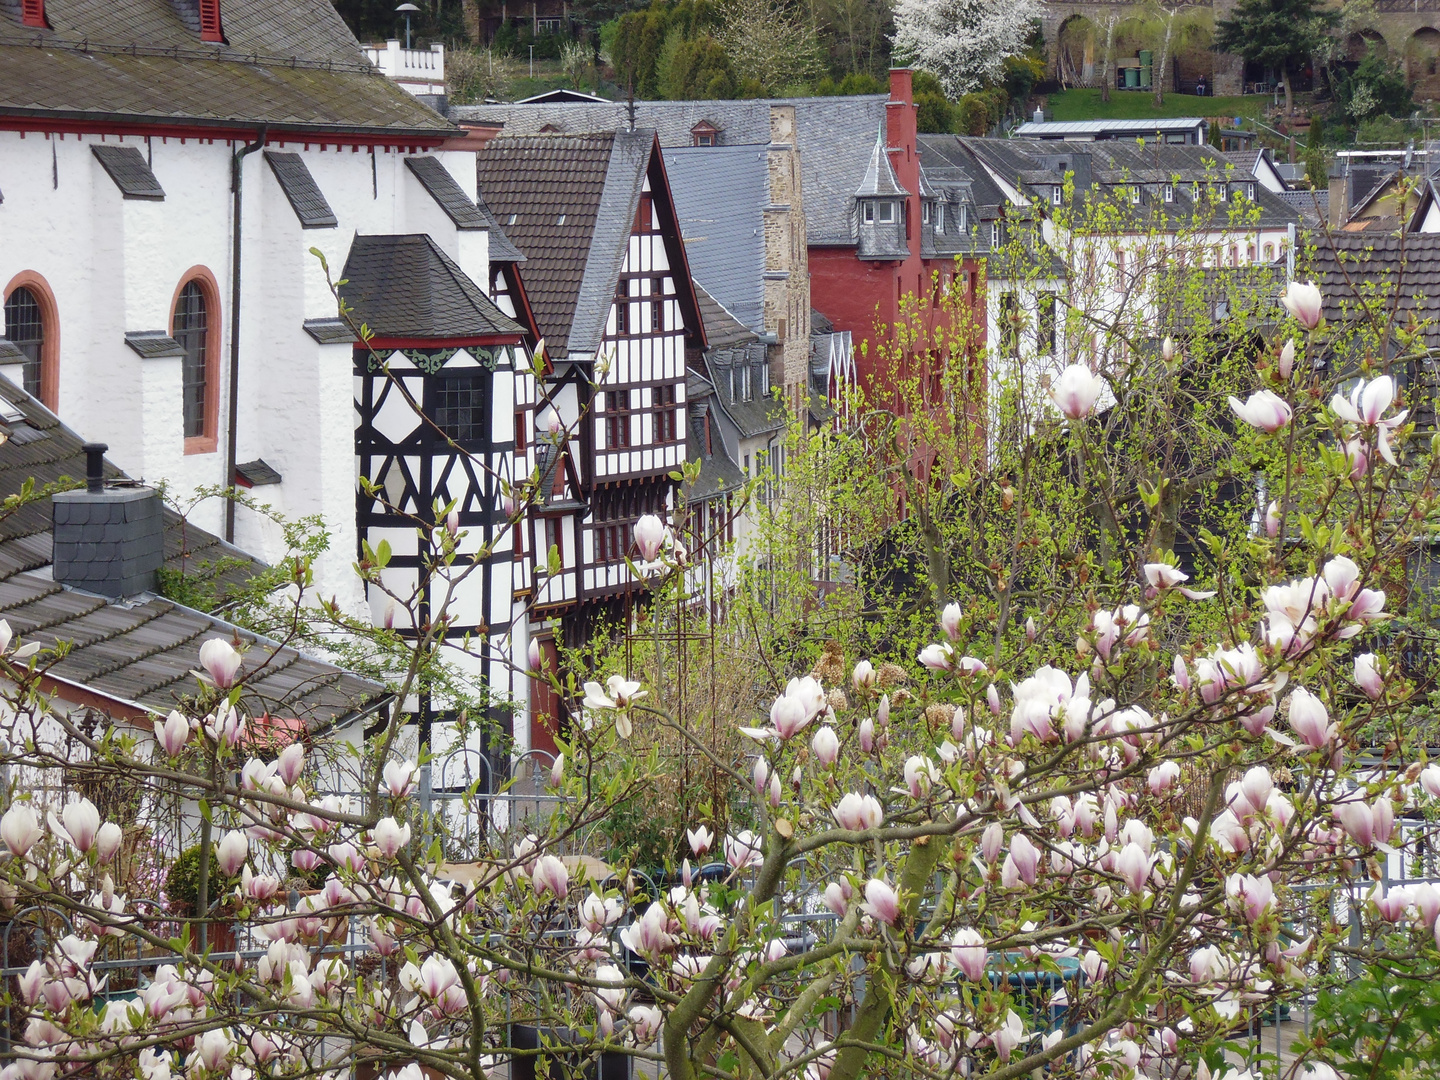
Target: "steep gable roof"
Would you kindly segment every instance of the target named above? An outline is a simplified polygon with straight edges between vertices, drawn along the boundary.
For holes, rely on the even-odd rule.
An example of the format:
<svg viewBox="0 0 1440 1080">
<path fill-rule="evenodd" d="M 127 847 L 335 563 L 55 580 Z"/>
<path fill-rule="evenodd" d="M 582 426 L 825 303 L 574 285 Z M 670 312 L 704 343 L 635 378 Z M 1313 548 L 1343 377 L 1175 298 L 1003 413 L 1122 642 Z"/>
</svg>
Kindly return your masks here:
<svg viewBox="0 0 1440 1080">
<path fill-rule="evenodd" d="M 229 624 L 222 619 L 149 593 L 118 602 L 61 586 L 52 577 L 52 509 L 48 497 L 24 502 L 0 517 L 0 615 L 15 633 L 50 648 L 64 642 L 69 650 L 58 660 L 42 654 L 46 675 L 62 698 L 75 687 L 113 702 L 132 715 L 167 711 L 196 690 L 194 675 L 200 643 L 209 638 L 237 639 L 249 646 L 242 673 L 249 675 L 241 706 L 250 714 L 300 718 L 313 730 L 368 711 L 384 699 L 382 687 Z M 80 437 L 6 377 L 0 382 L 0 498 L 16 496 L 31 479 L 38 491 L 52 484 L 57 491 L 82 486 L 87 467 Z M 210 584 L 221 598 L 264 568 L 253 557 L 164 509 L 165 570 Z M 127 483 L 125 475 L 107 462 L 105 473 L 111 484 Z"/>
<path fill-rule="evenodd" d="M 479 187 L 504 230 L 528 256 L 522 278 L 538 327 L 553 355 L 566 355 L 573 319 L 608 172 L 614 132 L 580 136 L 540 136 L 490 141 L 476 156 Z"/>
<path fill-rule="evenodd" d="M 523 335 L 523 327 L 499 310 L 481 287 L 471 280 L 427 234 L 360 236 L 354 237 L 342 275 L 341 295 L 376 336 L 384 338 L 417 338 L 456 339 L 503 335 Z"/>
<path fill-rule="evenodd" d="M 550 135 L 492 140 L 476 155 L 480 187 L 501 224 L 528 255 L 522 278 L 538 327 L 553 357 L 590 360 L 598 351 L 646 178 L 663 181 L 665 174 L 653 131 L 639 129 L 574 136 Z M 687 266 L 674 266 L 683 311 L 695 312 Z M 657 208 L 669 207 L 668 185 L 660 192 L 652 182 Z"/>
<path fill-rule="evenodd" d="M 449 123 L 378 72 L 368 61 L 329 0 L 224 0 L 224 43 L 204 42 L 172 0 L 47 0 L 45 12 L 52 29 L 27 28 L 0 9 L 0 114 L 78 119 L 230 126 L 268 124 L 275 131 L 385 132 L 440 139 L 456 132 Z"/>
</svg>

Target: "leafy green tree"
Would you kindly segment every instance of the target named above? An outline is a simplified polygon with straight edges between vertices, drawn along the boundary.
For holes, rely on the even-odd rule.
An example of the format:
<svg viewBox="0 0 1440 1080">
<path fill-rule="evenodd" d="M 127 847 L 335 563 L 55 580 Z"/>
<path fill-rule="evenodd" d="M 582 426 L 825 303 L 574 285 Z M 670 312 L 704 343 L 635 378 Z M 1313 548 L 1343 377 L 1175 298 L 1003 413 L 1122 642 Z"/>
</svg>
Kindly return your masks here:
<svg viewBox="0 0 1440 1080">
<path fill-rule="evenodd" d="M 1373 117 L 1385 116 L 1396 117 L 1408 115 L 1414 108 L 1412 92 L 1403 72 L 1398 65 L 1372 45 L 1364 58 L 1353 72 L 1340 72 L 1335 79 L 1335 98 L 1337 108 L 1342 115 L 1358 124 Z"/>
<path fill-rule="evenodd" d="M 1338 14 L 1324 8 L 1321 0 L 1239 0 L 1231 15 L 1217 22 L 1214 43 L 1216 50 L 1236 54 L 1247 60 L 1277 69 L 1280 73 L 1285 96 L 1286 115 L 1293 113 L 1293 97 L 1289 73 L 1290 63 L 1302 61 L 1322 46 L 1330 29 L 1338 20 Z"/>
<path fill-rule="evenodd" d="M 660 94 L 668 100 L 722 99 L 735 97 L 736 85 L 728 55 L 722 46 L 711 36 L 707 34 L 689 41 L 679 36 L 673 46 L 667 38 L 667 49 L 658 79 Z M 672 28 L 671 35 L 676 35 L 678 28 Z"/>
</svg>

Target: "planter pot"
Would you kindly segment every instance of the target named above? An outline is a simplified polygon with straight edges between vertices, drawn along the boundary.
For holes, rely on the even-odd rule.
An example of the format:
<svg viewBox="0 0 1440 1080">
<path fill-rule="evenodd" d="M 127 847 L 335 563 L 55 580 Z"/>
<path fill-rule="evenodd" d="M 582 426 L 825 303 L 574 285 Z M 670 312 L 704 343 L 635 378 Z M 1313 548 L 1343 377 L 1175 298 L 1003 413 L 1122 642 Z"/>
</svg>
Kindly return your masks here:
<svg viewBox="0 0 1440 1080">
<path fill-rule="evenodd" d="M 541 1060 L 563 1062 L 567 1076 L 580 1067 L 583 1055 L 578 1050 L 568 1053 L 561 1048 L 576 1041 L 572 1033 L 565 1028 L 541 1028 L 513 1023 L 510 1027 L 510 1046 L 516 1050 L 531 1051 L 540 1049 L 543 1041 L 553 1044 L 555 1048 L 540 1055 L 515 1056 L 510 1059 L 509 1080 L 535 1080 L 539 1074 L 538 1065 Z M 598 1057 L 587 1061 L 581 1074 L 586 1080 L 632 1080 L 632 1059 L 630 1055 L 619 1053 L 601 1053 Z M 550 1076 L 559 1075 L 558 1071 L 551 1069 Z"/>
</svg>

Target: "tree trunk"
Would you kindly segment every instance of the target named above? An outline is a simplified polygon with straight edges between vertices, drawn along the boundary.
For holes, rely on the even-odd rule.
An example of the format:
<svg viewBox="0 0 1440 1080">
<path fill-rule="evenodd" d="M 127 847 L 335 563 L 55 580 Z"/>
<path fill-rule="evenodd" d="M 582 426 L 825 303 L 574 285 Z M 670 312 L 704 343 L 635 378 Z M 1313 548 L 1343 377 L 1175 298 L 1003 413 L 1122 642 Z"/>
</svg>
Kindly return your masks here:
<svg viewBox="0 0 1440 1080">
<path fill-rule="evenodd" d="M 1153 76 L 1154 80 L 1154 107 L 1159 108 L 1163 107 L 1164 99 L 1165 75 L 1172 38 L 1175 13 L 1171 12 L 1165 22 L 1165 34 L 1162 42 L 1158 70 Z"/>
<path fill-rule="evenodd" d="M 1284 92 L 1285 104 L 1285 115 L 1287 119 L 1293 115 L 1293 102 L 1290 78 L 1287 67 L 1282 67 L 1281 74 L 1281 79 Z"/>
<path fill-rule="evenodd" d="M 1114 33 L 1116 21 L 1115 16 L 1111 15 L 1107 18 L 1105 42 L 1102 59 L 1101 102 L 1110 102 L 1111 91 Z"/>
</svg>

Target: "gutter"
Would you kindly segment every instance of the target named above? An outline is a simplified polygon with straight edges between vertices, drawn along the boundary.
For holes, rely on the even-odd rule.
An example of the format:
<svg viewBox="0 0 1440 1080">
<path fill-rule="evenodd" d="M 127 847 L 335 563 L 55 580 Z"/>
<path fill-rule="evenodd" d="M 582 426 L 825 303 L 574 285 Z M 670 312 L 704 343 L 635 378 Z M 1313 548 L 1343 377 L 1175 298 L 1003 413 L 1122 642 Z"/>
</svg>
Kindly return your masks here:
<svg viewBox="0 0 1440 1080">
<path fill-rule="evenodd" d="M 232 156 L 231 183 L 232 200 L 232 294 L 230 306 L 230 350 L 225 468 L 221 487 L 227 491 L 234 488 L 237 458 L 238 388 L 240 329 L 242 249 L 242 183 L 244 158 L 262 148 L 266 141 L 267 128 L 263 125 L 257 130 L 255 142 L 245 145 Z M 235 535 L 235 499 L 226 498 L 224 540 L 233 544 Z"/>
</svg>

